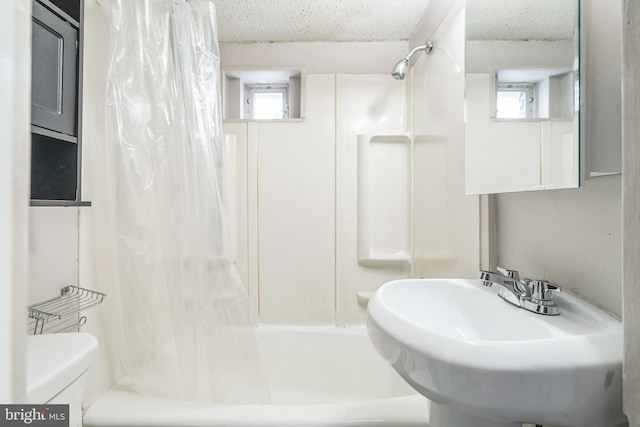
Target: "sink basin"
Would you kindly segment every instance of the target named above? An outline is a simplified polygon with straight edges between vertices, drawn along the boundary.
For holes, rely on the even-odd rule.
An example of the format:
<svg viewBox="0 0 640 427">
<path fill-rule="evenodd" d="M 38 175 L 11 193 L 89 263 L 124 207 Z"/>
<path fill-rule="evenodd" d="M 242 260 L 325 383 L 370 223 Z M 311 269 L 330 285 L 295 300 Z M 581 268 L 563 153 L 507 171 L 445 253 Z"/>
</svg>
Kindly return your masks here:
<svg viewBox="0 0 640 427">
<path fill-rule="evenodd" d="M 618 320 L 592 305 L 568 293 L 557 294 L 555 298 L 561 312 L 560 316 L 545 316 L 530 312 L 508 303 L 497 295 L 499 286 L 484 287 L 480 280 L 454 279 L 408 279 L 386 283 L 373 296 L 368 305 L 368 335 L 376 349 L 412 387 L 432 401 L 430 419 L 431 427 L 474 427 L 519 426 L 523 423 L 584 427 L 617 427 L 626 421 L 622 408 L 622 325 Z"/>
</svg>

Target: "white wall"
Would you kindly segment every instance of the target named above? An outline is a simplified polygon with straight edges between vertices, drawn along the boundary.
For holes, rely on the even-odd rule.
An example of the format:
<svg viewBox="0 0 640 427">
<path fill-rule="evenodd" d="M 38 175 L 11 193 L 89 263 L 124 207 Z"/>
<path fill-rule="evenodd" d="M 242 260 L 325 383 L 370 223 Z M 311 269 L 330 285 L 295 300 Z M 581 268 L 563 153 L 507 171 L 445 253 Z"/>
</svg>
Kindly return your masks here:
<svg viewBox="0 0 640 427">
<path fill-rule="evenodd" d="M 29 264 L 28 305 L 45 301 L 60 296 L 61 289 L 70 285 L 87 286 L 78 282 L 77 276 L 78 266 L 78 241 L 79 235 L 78 222 L 80 209 L 76 207 L 30 207 L 29 212 Z M 53 319 L 41 326 L 33 319 L 27 319 L 27 333 L 32 334 L 36 332 L 36 326 L 42 327 L 41 332 L 46 333 L 54 331 L 76 331 L 80 315 L 68 316 L 61 320 Z"/>
<path fill-rule="evenodd" d="M 578 189 L 497 195 L 498 245 L 498 264 L 507 268 L 519 270 L 523 277 L 547 279 L 600 305 L 618 316 L 622 314 L 622 281 L 621 186 L 620 175 L 590 179 L 585 187 Z"/>
<path fill-rule="evenodd" d="M 0 36 L 3 41 L 0 45 L 0 118 L 0 213 L 0 344 L 0 403 L 20 403 L 24 400 L 25 385 L 24 357 L 28 271 L 28 224 L 30 141 L 29 129 L 30 117 L 30 50 L 31 0 L 16 0 L 0 2 Z"/>
<path fill-rule="evenodd" d="M 298 69 L 303 69 L 310 74 L 350 73 L 355 74 L 378 73 L 390 73 L 393 65 L 408 53 L 408 42 L 369 42 L 347 43 L 326 42 L 306 43 L 267 43 L 245 44 L 220 44 L 221 62 L 223 68 L 240 68 L 257 69 L 277 66 Z"/>
<path fill-rule="evenodd" d="M 67 207 L 31 207 L 29 225 L 29 290 L 28 305 L 59 296 L 62 288 L 69 285 L 78 285 L 77 277 L 78 241 L 78 214 L 79 208 Z"/>
</svg>

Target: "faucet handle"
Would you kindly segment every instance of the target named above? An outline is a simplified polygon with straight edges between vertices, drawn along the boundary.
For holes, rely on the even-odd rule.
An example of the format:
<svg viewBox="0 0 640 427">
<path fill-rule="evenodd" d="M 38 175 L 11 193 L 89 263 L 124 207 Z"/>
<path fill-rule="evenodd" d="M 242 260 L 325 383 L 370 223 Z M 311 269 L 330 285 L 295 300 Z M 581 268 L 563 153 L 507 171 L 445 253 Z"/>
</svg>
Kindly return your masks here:
<svg viewBox="0 0 640 427">
<path fill-rule="evenodd" d="M 561 288 L 557 285 L 552 283 L 545 280 L 532 280 L 526 285 L 528 285 L 532 298 L 543 301 L 551 301 L 553 298 L 553 292 L 561 292 Z"/>
<path fill-rule="evenodd" d="M 515 281 L 519 281 L 519 272 L 516 270 L 512 270 L 508 269 L 498 266 L 497 268 L 498 272 L 499 272 L 505 276 L 515 280 Z"/>
</svg>

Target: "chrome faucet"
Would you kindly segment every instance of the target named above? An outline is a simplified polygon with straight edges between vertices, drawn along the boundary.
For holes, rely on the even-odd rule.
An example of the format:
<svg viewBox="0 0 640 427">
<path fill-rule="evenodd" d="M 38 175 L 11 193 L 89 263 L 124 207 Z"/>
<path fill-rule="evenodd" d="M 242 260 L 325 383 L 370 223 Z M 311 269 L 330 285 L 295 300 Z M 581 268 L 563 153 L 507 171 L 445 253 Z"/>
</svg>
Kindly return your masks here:
<svg viewBox="0 0 640 427">
<path fill-rule="evenodd" d="M 484 286 L 490 287 L 496 284 L 500 286 L 498 294 L 501 298 L 514 305 L 539 314 L 548 315 L 559 315 L 560 311 L 556 303 L 553 299 L 553 292 L 560 292 L 561 288 L 557 285 L 544 280 L 536 280 L 524 279 L 520 280 L 519 273 L 515 270 L 509 270 L 498 267 L 498 272 L 480 270 L 479 278 Z"/>
</svg>

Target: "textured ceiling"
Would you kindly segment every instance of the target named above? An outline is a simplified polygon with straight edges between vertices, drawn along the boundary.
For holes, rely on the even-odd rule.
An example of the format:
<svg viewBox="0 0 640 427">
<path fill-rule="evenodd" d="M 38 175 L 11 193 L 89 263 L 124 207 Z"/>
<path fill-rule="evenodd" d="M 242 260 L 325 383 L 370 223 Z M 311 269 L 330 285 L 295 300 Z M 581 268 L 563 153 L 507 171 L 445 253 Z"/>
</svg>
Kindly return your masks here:
<svg viewBox="0 0 640 427">
<path fill-rule="evenodd" d="M 578 0 L 466 0 L 466 36 L 468 40 L 572 40 L 577 24 L 578 8 Z"/>
<path fill-rule="evenodd" d="M 213 0 L 216 5 L 220 42 L 233 43 L 278 42 L 347 42 L 370 41 L 400 41 L 410 39 L 423 15 L 430 0 Z"/>
</svg>

